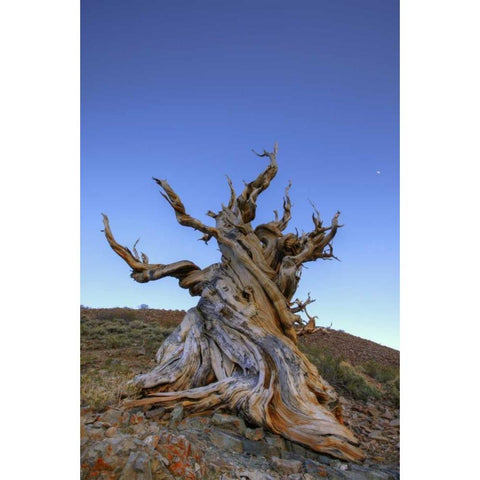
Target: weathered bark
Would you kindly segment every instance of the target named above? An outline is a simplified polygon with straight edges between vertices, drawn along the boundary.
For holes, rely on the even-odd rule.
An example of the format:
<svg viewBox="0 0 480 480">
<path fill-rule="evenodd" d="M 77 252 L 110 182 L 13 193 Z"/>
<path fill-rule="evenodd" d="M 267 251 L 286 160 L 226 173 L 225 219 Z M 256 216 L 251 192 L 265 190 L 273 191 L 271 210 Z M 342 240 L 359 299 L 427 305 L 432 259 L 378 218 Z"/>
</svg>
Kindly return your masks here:
<svg viewBox="0 0 480 480">
<path fill-rule="evenodd" d="M 215 237 L 222 255 L 221 262 L 202 269 L 187 260 L 165 265 L 148 263 L 147 257 L 118 244 L 111 233 L 108 218 L 104 216 L 105 234 L 113 250 L 123 258 L 132 269 L 132 277 L 139 282 L 146 282 L 168 276 L 178 278 L 181 287 L 188 288 L 192 295 L 201 297 L 196 307 L 189 310 L 181 324 L 161 345 L 156 356 L 157 365 L 151 372 L 137 376 L 135 380 L 145 393 L 145 398 L 135 401 L 135 405 L 161 404 L 170 407 L 180 403 L 193 412 L 222 407 L 236 412 L 255 425 L 262 426 L 291 440 L 304 444 L 317 451 L 353 461 L 365 458 L 353 434 L 342 424 L 336 393 L 297 347 L 297 334 L 303 334 L 315 329 L 315 318 L 308 315 L 309 321 L 306 326 L 296 313 L 303 312 L 312 299 L 291 301 L 299 283 L 302 265 L 306 262 L 334 258 L 331 242 L 339 228 L 337 211 L 330 226 L 324 227 L 316 208 L 313 217 L 314 228 L 312 232 L 300 235 L 283 233 L 291 217 L 291 204 L 287 186 L 281 219 L 275 211 L 275 220 L 252 228 L 258 195 L 267 188 L 277 172 L 277 145 L 272 152 L 263 152 L 259 157 L 268 157 L 269 165 L 255 180 L 245 185 L 243 192 L 237 197 L 229 178 L 230 202 L 217 213 L 207 212 L 215 221 L 215 227 L 208 226 L 188 215 L 182 202 L 166 181 L 155 179 L 162 189 L 164 196 L 173 208 L 179 223 L 202 232 L 204 242 Z"/>
</svg>

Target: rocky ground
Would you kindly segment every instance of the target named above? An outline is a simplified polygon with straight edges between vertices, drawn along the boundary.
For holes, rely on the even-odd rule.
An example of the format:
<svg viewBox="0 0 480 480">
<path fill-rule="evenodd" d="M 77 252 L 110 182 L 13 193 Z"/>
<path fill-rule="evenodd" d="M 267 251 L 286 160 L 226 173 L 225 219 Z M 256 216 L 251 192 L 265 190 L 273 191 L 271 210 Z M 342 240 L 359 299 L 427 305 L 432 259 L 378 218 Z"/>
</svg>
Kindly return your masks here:
<svg viewBox="0 0 480 480">
<path fill-rule="evenodd" d="M 202 479 L 208 480 L 329 479 L 364 480 L 399 479 L 399 409 L 386 397 L 361 400 L 350 394 L 348 388 L 340 389 L 345 424 L 354 432 L 367 456 L 366 461 L 359 465 L 340 461 L 318 453 L 253 426 L 227 412 L 218 411 L 192 416 L 187 415 L 180 406 L 171 411 L 160 408 L 126 410 L 122 408 L 122 400 L 130 395 L 127 384 L 134 374 L 151 369 L 153 362 L 153 354 L 162 338 L 183 318 L 183 312 L 177 311 L 106 309 L 84 309 L 82 313 L 82 398 L 81 421 L 81 479 L 157 480 Z M 332 330 L 327 334 L 318 333 L 301 339 L 303 344 L 313 352 L 318 348 L 327 348 L 352 364 L 359 365 L 373 361 L 387 367 L 398 366 L 399 352 L 350 335 Z M 141 338 L 147 335 L 154 338 L 151 344 Z"/>
<path fill-rule="evenodd" d="M 371 479 L 392 480 L 399 478 L 397 465 L 380 464 L 372 457 L 360 465 L 340 461 L 318 453 L 258 428 L 247 426 L 241 418 L 228 414 L 218 413 L 183 417 L 183 410 L 180 406 L 169 412 L 161 408 L 144 411 L 127 411 L 113 407 L 102 413 L 96 413 L 87 408 L 82 410 L 82 422 L 81 457 L 82 479 L 159 480 L 185 479 L 190 480 L 237 479 L 248 480 L 297 480 L 324 479 L 367 480 Z M 352 412 L 352 418 L 365 417 L 361 427 L 370 442 L 386 441 L 385 430 L 379 425 L 385 425 L 387 429 L 398 429 L 398 419 L 392 411 L 374 412 L 380 422 L 374 430 L 368 427 L 367 415 L 363 412 Z"/>
</svg>

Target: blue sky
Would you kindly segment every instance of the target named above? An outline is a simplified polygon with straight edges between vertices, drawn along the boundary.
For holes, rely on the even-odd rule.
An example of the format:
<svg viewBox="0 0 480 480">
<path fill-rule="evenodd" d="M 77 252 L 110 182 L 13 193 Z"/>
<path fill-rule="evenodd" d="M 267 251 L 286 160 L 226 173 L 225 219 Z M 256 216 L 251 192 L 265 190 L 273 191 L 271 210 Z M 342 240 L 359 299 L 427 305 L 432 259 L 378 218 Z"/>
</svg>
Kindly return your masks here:
<svg viewBox="0 0 480 480">
<path fill-rule="evenodd" d="M 92 307 L 137 306 L 143 302 L 155 308 L 187 309 L 198 302 L 169 278 L 147 284 L 136 284 L 129 276 L 129 268 L 108 246 L 102 234 L 101 212 L 108 214 L 117 241 L 130 246 L 140 237 L 138 248 L 148 254 L 152 262 L 165 263 L 188 258 L 203 267 L 219 260 L 216 244 L 197 241 L 199 233 L 180 226 L 151 177 L 166 178 L 183 200 L 190 214 L 209 223 L 206 210 L 217 210 L 229 195 L 225 174 L 229 174 L 238 190 L 266 165 L 250 152 L 279 144 L 279 173 L 267 191 L 259 197 L 258 222 L 272 218 L 274 209 L 281 209 L 284 188 L 291 178 L 292 228 L 311 230 L 312 200 L 327 222 L 339 208 L 343 226 L 333 244 L 340 261 L 310 263 L 304 271 L 298 294 L 303 299 L 309 291 L 316 300 L 308 309 L 321 323 L 398 349 L 399 343 L 399 141 L 398 2 L 389 0 L 337 1 L 240 1 L 236 3 L 211 1 L 82 1 L 81 270 L 81 303 Z"/>
</svg>

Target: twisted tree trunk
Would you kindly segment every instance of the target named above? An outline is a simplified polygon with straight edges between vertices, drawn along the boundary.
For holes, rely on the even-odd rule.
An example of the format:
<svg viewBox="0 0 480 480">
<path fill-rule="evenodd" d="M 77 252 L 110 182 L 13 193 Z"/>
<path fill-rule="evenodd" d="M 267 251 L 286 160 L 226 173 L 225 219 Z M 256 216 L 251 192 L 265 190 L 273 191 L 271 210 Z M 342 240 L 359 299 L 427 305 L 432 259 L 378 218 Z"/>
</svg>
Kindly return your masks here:
<svg viewBox="0 0 480 480">
<path fill-rule="evenodd" d="M 170 276 L 177 278 L 181 287 L 189 289 L 191 295 L 201 297 L 196 307 L 189 310 L 180 325 L 162 344 L 156 355 L 157 365 L 151 372 L 137 376 L 135 382 L 144 389 L 145 398 L 136 401 L 135 405 L 160 404 L 168 407 L 181 403 L 187 409 L 199 411 L 222 407 L 240 414 L 248 421 L 318 451 L 348 460 L 362 460 L 365 456 L 356 446 L 358 442 L 350 431 L 342 424 L 336 393 L 297 347 L 297 335 L 316 329 L 313 317 L 306 326 L 296 313 L 306 309 L 307 301 L 292 300 L 300 279 L 301 267 L 306 262 L 334 258 L 331 242 L 339 228 L 337 212 L 329 226 L 324 227 L 317 210 L 313 215 L 314 230 L 306 234 L 283 234 L 291 217 L 291 204 L 288 192 L 290 185 L 286 189 L 282 218 L 275 211 L 275 220 L 253 228 L 251 222 L 255 217 L 257 196 L 267 188 L 277 172 L 277 145 L 273 151 L 258 155 L 269 158 L 269 166 L 237 196 L 229 179 L 231 194 L 229 203 L 217 213 L 207 212 L 215 219 L 216 227 L 210 227 L 188 215 L 180 199 L 166 181 L 155 179 L 163 190 L 162 194 L 174 209 L 178 222 L 202 232 L 204 241 L 216 240 L 222 253 L 221 262 L 202 269 L 187 260 L 166 265 L 150 264 L 146 255 L 119 245 L 111 233 L 108 218 L 104 215 L 105 235 L 113 250 L 123 258 L 133 270 L 131 277 L 142 283 Z"/>
</svg>

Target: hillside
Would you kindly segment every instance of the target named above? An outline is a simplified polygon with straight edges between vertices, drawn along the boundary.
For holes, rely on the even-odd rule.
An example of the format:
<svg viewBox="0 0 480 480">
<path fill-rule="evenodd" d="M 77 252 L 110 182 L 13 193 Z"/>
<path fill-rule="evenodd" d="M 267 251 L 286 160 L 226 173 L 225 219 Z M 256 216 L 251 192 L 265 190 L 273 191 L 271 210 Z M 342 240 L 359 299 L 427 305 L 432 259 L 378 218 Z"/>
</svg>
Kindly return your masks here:
<svg viewBox="0 0 480 480">
<path fill-rule="evenodd" d="M 300 338 L 300 347 L 317 367 L 321 375 L 336 388 L 341 397 L 345 423 L 355 433 L 368 457 L 363 466 L 352 466 L 316 453 L 250 425 L 244 425 L 244 420 L 219 413 L 184 418 L 183 412 L 154 409 L 125 413 L 121 408 L 122 400 L 135 397 L 136 392 L 129 382 L 137 374 L 152 369 L 155 353 L 162 341 L 181 321 L 185 312 L 176 310 L 132 309 L 97 309 L 81 308 L 81 394 L 82 416 L 82 478 L 150 478 L 157 479 L 249 478 L 253 480 L 285 478 L 294 479 L 322 478 L 379 479 L 398 478 L 399 444 L 399 351 L 333 329 Z M 166 443 L 178 446 L 170 461 Z M 138 469 L 138 462 L 149 465 L 146 473 Z M 181 466 L 171 460 L 183 457 Z M 191 451 L 197 451 L 198 459 L 192 459 Z"/>
</svg>

